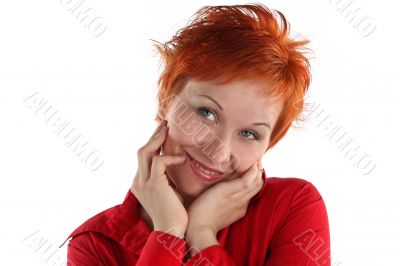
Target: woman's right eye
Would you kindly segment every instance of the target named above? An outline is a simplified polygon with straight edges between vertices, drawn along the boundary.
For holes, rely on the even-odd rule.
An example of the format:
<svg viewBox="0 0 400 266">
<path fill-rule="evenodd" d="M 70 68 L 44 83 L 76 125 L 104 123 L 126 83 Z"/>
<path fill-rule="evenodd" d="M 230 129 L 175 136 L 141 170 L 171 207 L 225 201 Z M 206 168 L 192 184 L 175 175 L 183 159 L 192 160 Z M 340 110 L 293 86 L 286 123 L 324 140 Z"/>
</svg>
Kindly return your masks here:
<svg viewBox="0 0 400 266">
<path fill-rule="evenodd" d="M 215 121 L 216 120 L 216 116 L 215 113 L 208 108 L 204 107 L 200 107 L 199 109 L 198 107 L 198 111 L 200 115 L 208 119 L 208 118 L 210 114 L 214 116 L 215 118 L 215 119 L 211 121 Z"/>
</svg>

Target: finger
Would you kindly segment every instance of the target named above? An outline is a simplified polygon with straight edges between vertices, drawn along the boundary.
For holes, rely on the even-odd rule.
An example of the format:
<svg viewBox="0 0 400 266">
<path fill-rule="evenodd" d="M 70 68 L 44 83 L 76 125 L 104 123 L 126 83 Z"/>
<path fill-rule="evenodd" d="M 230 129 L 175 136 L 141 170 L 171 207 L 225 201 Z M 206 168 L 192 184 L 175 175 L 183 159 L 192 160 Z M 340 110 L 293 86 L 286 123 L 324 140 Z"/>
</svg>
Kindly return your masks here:
<svg viewBox="0 0 400 266">
<path fill-rule="evenodd" d="M 250 188 L 254 180 L 257 176 L 258 171 L 256 163 L 255 163 L 239 178 L 237 178 L 231 181 L 226 182 L 227 184 L 226 188 L 225 189 L 226 193 L 231 194 L 233 194 L 243 190 L 246 189 Z"/>
<path fill-rule="evenodd" d="M 167 121 L 164 119 L 163 119 L 156 128 L 155 130 L 150 138 L 150 139 L 157 135 L 163 127 L 167 125 Z"/>
<path fill-rule="evenodd" d="M 149 181 L 158 178 L 163 175 L 165 175 L 165 171 L 167 166 L 175 164 L 179 164 L 185 162 L 187 156 L 183 155 L 158 155 L 153 158 L 151 166 L 151 172 Z"/>
<path fill-rule="evenodd" d="M 177 190 L 174 183 L 170 180 L 170 178 L 167 174 L 167 172 L 166 174 L 165 172 L 166 178 L 168 181 L 169 186 L 170 186 L 176 195 L 182 203 L 182 204 L 184 203 L 183 200 L 182 196 L 180 194 Z"/>
<path fill-rule="evenodd" d="M 248 195 L 254 195 L 257 193 L 262 186 L 259 185 L 262 184 L 263 184 L 262 171 L 258 171 L 256 178 L 253 181 L 249 187 L 242 189 L 235 193 L 233 193 L 232 197 L 240 199 L 240 198 L 244 198 L 246 199 Z M 255 191 L 255 194 L 252 193 Z M 251 199 L 252 196 L 250 196 Z"/>
<path fill-rule="evenodd" d="M 238 187 L 238 190 L 232 192 L 232 197 L 240 198 L 254 190 L 257 186 L 254 184 L 261 182 L 263 173 L 262 162 L 260 158 L 256 163 L 258 172 L 254 175 L 250 174 L 247 176 L 243 176 L 242 178 L 245 183 L 240 187 Z M 254 177 L 256 178 L 252 179 L 250 179 Z"/>
<path fill-rule="evenodd" d="M 242 196 L 242 199 L 246 202 L 248 201 L 258 193 L 259 193 L 261 189 L 263 186 L 264 181 L 261 177 L 261 181 L 257 182 L 257 180 L 254 184 L 253 189 L 246 194 Z"/>
<path fill-rule="evenodd" d="M 242 179 L 245 184 L 252 184 L 254 180 L 258 177 L 258 174 L 262 171 L 261 164 L 261 159 L 259 159 L 254 163 L 257 171 L 255 174 L 248 174 L 243 176 Z"/>
<path fill-rule="evenodd" d="M 139 169 L 137 169 L 137 171 L 135 175 L 132 183 L 132 187 L 136 187 L 140 185 L 141 183 L 141 181 Z"/>
<path fill-rule="evenodd" d="M 164 126 L 153 136 L 155 137 L 150 138 L 148 142 L 141 148 L 138 151 L 138 165 L 141 177 L 147 181 L 150 175 L 150 171 L 152 160 L 153 157 L 159 153 L 161 146 L 165 140 L 167 135 L 168 127 Z"/>
<path fill-rule="evenodd" d="M 164 119 L 163 119 L 158 126 L 155 131 L 149 139 L 148 142 L 150 142 L 155 138 L 156 138 L 160 135 L 161 131 L 164 131 L 167 126 L 167 130 L 168 128 L 168 124 L 166 120 Z M 153 153 L 152 151 L 154 157 L 154 154 L 160 154 L 161 147 L 158 147 Z"/>
</svg>

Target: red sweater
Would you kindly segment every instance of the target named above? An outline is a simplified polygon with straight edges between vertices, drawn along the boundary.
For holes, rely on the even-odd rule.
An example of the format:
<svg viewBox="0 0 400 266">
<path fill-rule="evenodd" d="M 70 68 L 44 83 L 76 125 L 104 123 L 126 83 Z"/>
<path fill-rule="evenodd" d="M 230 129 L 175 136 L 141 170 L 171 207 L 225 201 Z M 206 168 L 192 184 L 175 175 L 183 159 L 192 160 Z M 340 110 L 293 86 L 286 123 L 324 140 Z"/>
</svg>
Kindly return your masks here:
<svg viewBox="0 0 400 266">
<path fill-rule="evenodd" d="M 86 221 L 72 232 L 60 247 L 71 237 L 68 246 L 68 265 L 135 265 L 140 266 L 149 265 L 186 265 L 231 266 L 235 265 L 268 266 L 303 265 L 331 265 L 329 225 L 325 204 L 320 194 L 313 184 L 303 179 L 297 178 L 289 178 L 267 177 L 263 170 L 264 185 L 258 194 L 251 199 L 245 217 L 218 232 L 217 237 L 219 245 L 210 246 L 202 250 L 189 259 L 185 256 L 189 254 L 185 239 L 160 231 L 151 231 L 145 222 L 138 214 L 139 202 L 129 189 L 122 204 L 117 205 L 101 212 Z"/>
</svg>

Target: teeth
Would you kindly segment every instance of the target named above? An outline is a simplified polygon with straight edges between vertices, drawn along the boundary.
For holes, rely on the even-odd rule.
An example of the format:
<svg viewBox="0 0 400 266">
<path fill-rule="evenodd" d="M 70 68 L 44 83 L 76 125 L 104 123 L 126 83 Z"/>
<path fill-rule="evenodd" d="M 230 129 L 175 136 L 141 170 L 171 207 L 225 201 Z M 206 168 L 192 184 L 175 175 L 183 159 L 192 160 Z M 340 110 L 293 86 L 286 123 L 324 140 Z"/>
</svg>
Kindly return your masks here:
<svg viewBox="0 0 400 266">
<path fill-rule="evenodd" d="M 219 174 L 216 172 L 209 171 L 201 167 L 197 162 L 193 160 L 193 161 L 197 168 L 198 168 L 206 174 L 208 175 L 213 174 Z"/>
</svg>

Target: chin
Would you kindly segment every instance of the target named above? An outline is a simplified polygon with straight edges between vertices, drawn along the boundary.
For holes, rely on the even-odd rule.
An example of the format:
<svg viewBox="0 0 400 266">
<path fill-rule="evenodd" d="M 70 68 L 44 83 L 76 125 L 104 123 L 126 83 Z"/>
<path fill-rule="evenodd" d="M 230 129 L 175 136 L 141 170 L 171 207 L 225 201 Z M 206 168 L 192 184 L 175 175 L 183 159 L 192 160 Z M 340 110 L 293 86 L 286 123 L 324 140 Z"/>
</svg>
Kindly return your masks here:
<svg viewBox="0 0 400 266">
<path fill-rule="evenodd" d="M 192 198 L 196 198 L 208 188 L 211 186 L 201 182 L 198 180 L 191 178 L 190 174 L 188 175 L 187 171 L 185 172 L 178 166 L 171 166 L 166 169 L 166 170 L 171 182 L 174 186 L 174 187 L 182 196 Z"/>
<path fill-rule="evenodd" d="M 180 189 L 179 190 L 182 194 L 188 197 L 192 198 L 196 198 L 204 192 L 207 188 L 208 187 L 192 185 L 186 186 L 182 185 Z"/>
</svg>

